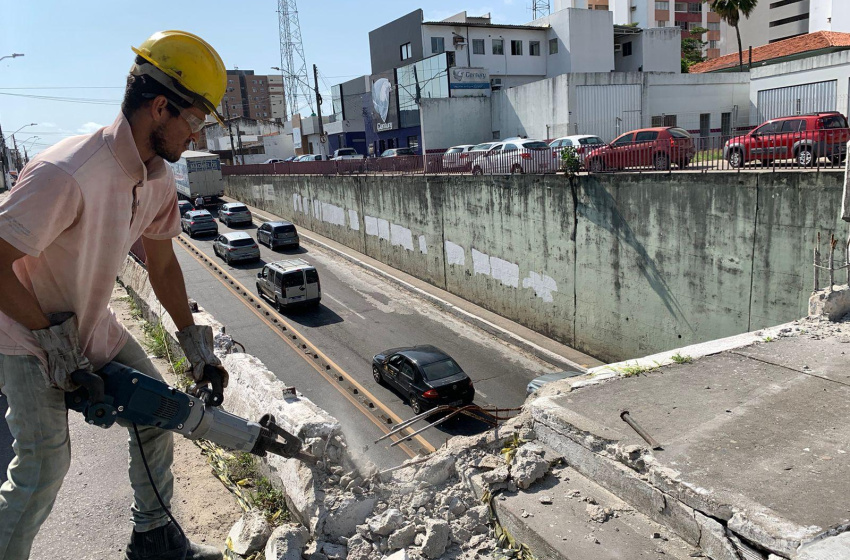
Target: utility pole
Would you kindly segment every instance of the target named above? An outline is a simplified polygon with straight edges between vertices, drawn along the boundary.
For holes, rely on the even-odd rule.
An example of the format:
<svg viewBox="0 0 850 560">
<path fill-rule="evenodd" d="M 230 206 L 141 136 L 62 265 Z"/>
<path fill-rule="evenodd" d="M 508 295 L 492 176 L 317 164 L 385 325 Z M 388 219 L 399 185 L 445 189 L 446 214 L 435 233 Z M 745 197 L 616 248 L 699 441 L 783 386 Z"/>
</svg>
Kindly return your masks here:
<svg viewBox="0 0 850 560">
<path fill-rule="evenodd" d="M 20 172 L 21 164 L 20 160 L 20 156 L 16 142 L 16 141 L 15 137 L 13 132 L 12 136 L 13 144 L 15 152 L 15 168 L 17 172 Z"/>
<path fill-rule="evenodd" d="M 28 164 L 29 160 L 27 150 L 25 144 L 22 144 L 24 152 L 24 165 Z"/>
<path fill-rule="evenodd" d="M 318 74 L 317 67 L 314 63 L 313 67 L 314 73 L 314 88 L 316 100 L 319 133 L 320 147 L 322 155 L 325 155 L 325 146 L 326 140 L 324 133 L 321 110 L 322 100 L 319 90 L 318 83 Z"/>
<path fill-rule="evenodd" d="M 244 153 L 242 153 L 242 144 L 240 131 L 239 126 L 238 118 L 237 117 L 236 126 L 237 137 L 236 139 L 238 148 L 238 152 L 241 158 L 241 165 L 245 165 L 244 158 Z"/>
<path fill-rule="evenodd" d="M 7 178 L 7 170 L 8 166 L 7 159 L 7 151 L 5 142 L 2 131 L 2 127 L 0 127 L 0 182 L 3 188 L 8 189 L 9 185 L 6 184 Z"/>
<path fill-rule="evenodd" d="M 232 127 L 232 123 L 230 117 L 229 109 L 229 105 L 225 104 L 225 109 L 229 134 L 231 150 L 232 160 L 232 164 L 236 166 L 236 158 L 235 145 L 233 139 Z"/>
<path fill-rule="evenodd" d="M 423 174 L 427 172 L 427 154 L 425 144 L 425 126 L 421 101 L 421 88 L 419 82 L 416 66 L 414 63 L 413 69 L 415 84 L 415 101 L 419 107 L 420 117 L 420 135 L 421 139 L 420 143 L 423 157 Z"/>
</svg>

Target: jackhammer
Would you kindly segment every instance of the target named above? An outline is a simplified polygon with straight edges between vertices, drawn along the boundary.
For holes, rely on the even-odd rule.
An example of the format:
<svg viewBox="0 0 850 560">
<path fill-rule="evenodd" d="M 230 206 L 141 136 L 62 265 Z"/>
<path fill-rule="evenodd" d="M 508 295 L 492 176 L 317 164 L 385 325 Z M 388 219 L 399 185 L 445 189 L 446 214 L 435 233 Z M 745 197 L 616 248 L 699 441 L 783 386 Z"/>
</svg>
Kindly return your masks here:
<svg viewBox="0 0 850 560">
<path fill-rule="evenodd" d="M 138 425 L 153 426 L 180 434 L 191 440 L 202 438 L 233 451 L 246 452 L 262 457 L 269 453 L 315 463 L 317 458 L 302 450 L 302 440 L 277 425 L 272 414 L 266 414 L 257 422 L 252 422 L 222 410 L 219 406 L 223 401 L 223 387 L 221 375 L 216 367 L 206 366 L 204 372 L 208 384 L 195 384 L 185 393 L 134 369 L 112 361 L 96 373 L 80 370 L 72 374 L 72 380 L 81 387 L 65 394 L 66 408 L 83 413 L 87 423 L 109 429 L 119 418 Z"/>
</svg>

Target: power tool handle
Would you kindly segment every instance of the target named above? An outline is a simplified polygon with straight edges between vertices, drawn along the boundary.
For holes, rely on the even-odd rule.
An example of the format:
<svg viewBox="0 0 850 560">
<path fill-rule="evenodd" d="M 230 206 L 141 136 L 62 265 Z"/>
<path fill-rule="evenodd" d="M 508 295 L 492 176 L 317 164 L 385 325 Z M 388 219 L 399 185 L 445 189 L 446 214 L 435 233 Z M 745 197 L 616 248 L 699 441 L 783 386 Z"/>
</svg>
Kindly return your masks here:
<svg viewBox="0 0 850 560">
<path fill-rule="evenodd" d="M 91 404 L 100 403 L 104 401 L 105 393 L 105 384 L 103 378 L 95 373 L 87 370 L 77 370 L 71 374 L 71 380 L 88 392 L 88 399 Z"/>
<path fill-rule="evenodd" d="M 206 406 L 220 406 L 223 402 L 223 380 L 220 370 L 215 366 L 208 364 L 204 366 L 204 374 L 203 379 L 197 382 L 190 387 L 189 393 L 203 400 Z"/>
</svg>

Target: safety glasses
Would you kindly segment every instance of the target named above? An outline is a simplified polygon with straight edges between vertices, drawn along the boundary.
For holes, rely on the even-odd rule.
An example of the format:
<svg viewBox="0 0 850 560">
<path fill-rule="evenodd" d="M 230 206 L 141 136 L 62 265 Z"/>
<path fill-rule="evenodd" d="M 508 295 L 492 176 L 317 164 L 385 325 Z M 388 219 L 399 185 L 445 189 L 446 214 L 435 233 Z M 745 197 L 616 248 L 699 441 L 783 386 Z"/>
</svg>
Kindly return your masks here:
<svg viewBox="0 0 850 560">
<path fill-rule="evenodd" d="M 180 115 L 188 124 L 192 133 L 194 134 L 200 132 L 203 128 L 205 124 L 205 120 L 195 115 L 180 107 L 175 103 L 169 99 L 167 99 L 168 103 L 177 110 L 179 111 Z"/>
</svg>

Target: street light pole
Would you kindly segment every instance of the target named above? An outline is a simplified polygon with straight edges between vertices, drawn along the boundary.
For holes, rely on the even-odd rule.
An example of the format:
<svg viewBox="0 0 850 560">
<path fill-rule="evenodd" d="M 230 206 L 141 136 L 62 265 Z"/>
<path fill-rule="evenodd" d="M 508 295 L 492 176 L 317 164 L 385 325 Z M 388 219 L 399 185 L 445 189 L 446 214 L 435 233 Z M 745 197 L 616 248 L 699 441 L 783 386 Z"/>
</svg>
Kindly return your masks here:
<svg viewBox="0 0 850 560">
<path fill-rule="evenodd" d="M 13 58 L 22 57 L 25 55 L 22 53 L 13 53 L 12 55 L 8 55 L 1 57 L 0 56 L 0 61 L 7 58 Z"/>
<path fill-rule="evenodd" d="M 15 135 L 23 129 L 30 126 L 37 126 L 37 123 L 31 123 L 24 125 L 18 129 L 10 135 L 12 139 L 15 151 L 15 157 L 16 163 L 15 167 L 16 171 L 20 171 L 20 155 L 16 143 Z"/>
<path fill-rule="evenodd" d="M 7 152 L 5 140 L 2 134 L 2 128 L 0 128 L 0 183 L 3 187 L 8 188 L 6 183 L 7 179 L 7 171 L 8 165 L 6 152 Z M 15 58 L 24 56 L 24 53 L 12 53 L 14 54 L 0 57 L 0 61 L 1 61 L 7 58 Z"/>
</svg>

